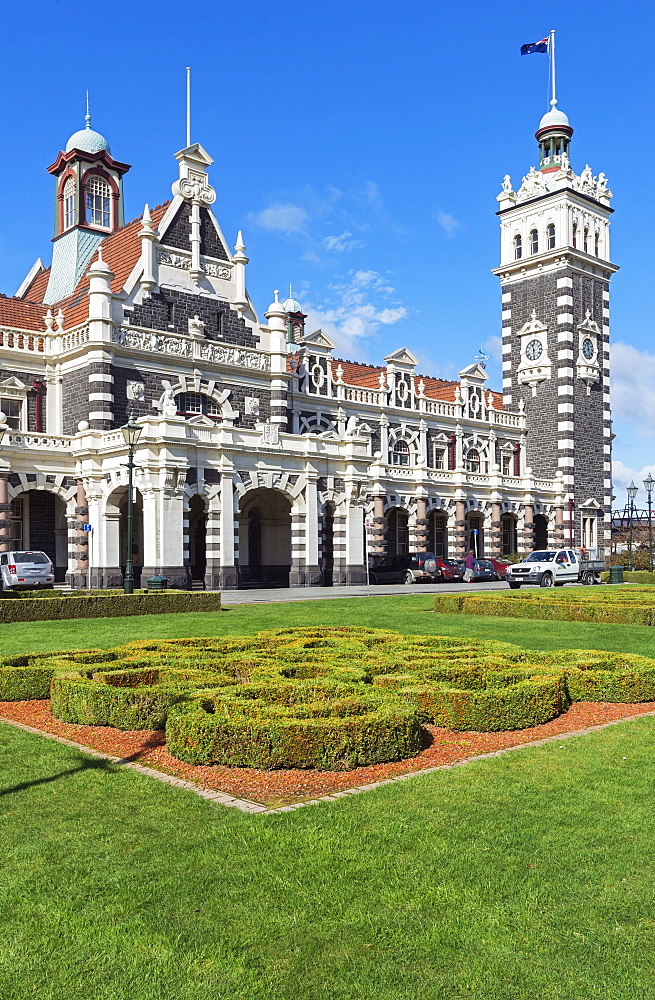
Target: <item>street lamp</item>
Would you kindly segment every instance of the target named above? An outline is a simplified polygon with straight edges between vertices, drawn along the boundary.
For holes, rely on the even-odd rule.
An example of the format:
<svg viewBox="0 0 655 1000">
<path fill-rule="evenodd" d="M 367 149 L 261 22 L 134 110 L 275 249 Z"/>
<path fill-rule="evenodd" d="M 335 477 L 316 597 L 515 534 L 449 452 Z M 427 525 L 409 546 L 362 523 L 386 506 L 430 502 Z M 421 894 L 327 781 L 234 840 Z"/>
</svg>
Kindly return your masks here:
<svg viewBox="0 0 655 1000">
<path fill-rule="evenodd" d="M 630 485 L 626 490 L 629 500 L 629 547 L 628 570 L 629 572 L 633 570 L 633 549 L 632 545 L 633 541 L 633 523 L 634 499 L 638 491 L 638 487 L 632 481 Z"/>
<path fill-rule="evenodd" d="M 133 594 L 134 586 L 132 559 L 133 513 L 133 487 L 134 449 L 142 432 L 143 428 L 130 416 L 126 425 L 121 427 L 121 431 L 128 446 L 128 488 L 127 511 L 127 549 L 124 582 L 124 594 Z"/>
<path fill-rule="evenodd" d="M 644 487 L 647 491 L 648 509 L 649 565 L 649 571 L 653 572 L 653 558 L 652 535 L 652 491 L 655 486 L 655 481 L 650 473 L 644 481 Z"/>
</svg>

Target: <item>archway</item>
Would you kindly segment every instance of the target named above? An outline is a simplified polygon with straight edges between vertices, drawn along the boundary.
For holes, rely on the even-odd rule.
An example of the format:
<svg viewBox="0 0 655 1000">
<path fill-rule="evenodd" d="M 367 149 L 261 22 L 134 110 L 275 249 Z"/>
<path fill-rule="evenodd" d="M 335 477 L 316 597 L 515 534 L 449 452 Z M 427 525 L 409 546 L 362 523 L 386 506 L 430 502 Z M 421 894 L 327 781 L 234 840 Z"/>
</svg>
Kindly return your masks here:
<svg viewBox="0 0 655 1000">
<path fill-rule="evenodd" d="M 189 553 L 189 566 L 192 582 L 201 583 L 203 587 L 206 569 L 206 537 L 207 515 L 205 502 L 202 496 L 194 495 L 189 502 L 188 521 Z"/>
<path fill-rule="evenodd" d="M 472 550 L 477 558 L 483 558 L 485 550 L 484 529 L 484 522 L 483 515 L 476 511 L 466 513 L 465 522 L 465 545 L 467 553 Z"/>
<path fill-rule="evenodd" d="M 442 511 L 431 511 L 428 517 L 428 551 L 432 552 L 437 558 L 447 558 L 448 553 L 447 534 L 447 515 Z"/>
<path fill-rule="evenodd" d="M 321 520 L 321 567 L 322 585 L 328 587 L 333 586 L 334 559 L 334 519 L 335 509 L 333 504 L 328 502 L 325 505 Z"/>
<path fill-rule="evenodd" d="M 409 537 L 408 514 L 404 509 L 397 507 L 393 507 L 387 512 L 386 519 L 386 555 L 390 555 L 405 554 L 409 552 Z"/>
<path fill-rule="evenodd" d="M 501 554 L 508 555 L 517 552 L 517 541 L 516 520 L 513 514 L 505 514 L 501 516 Z"/>
<path fill-rule="evenodd" d="M 51 492 L 43 490 L 28 490 L 17 495 L 12 502 L 11 525 L 12 544 L 16 549 L 45 551 L 55 567 L 55 582 L 64 582 L 68 565 L 68 531 L 66 517 L 66 506 L 62 498 Z"/>
<path fill-rule="evenodd" d="M 132 511 L 132 566 L 135 589 L 141 587 L 141 575 L 144 562 L 143 507 L 141 493 L 134 487 Z M 124 577 L 126 567 L 128 542 L 127 533 L 127 503 L 128 495 L 127 488 L 123 488 L 115 493 L 115 501 L 120 511 L 119 528 L 119 539 L 120 567 Z"/>
<path fill-rule="evenodd" d="M 548 548 L 548 522 L 546 517 L 542 514 L 535 514 L 533 521 L 533 542 L 535 550 L 542 550 Z"/>
<path fill-rule="evenodd" d="M 240 586 L 288 586 L 291 563 L 291 501 L 282 493 L 274 489 L 261 488 L 249 492 L 241 500 L 239 518 L 239 574 Z"/>
</svg>

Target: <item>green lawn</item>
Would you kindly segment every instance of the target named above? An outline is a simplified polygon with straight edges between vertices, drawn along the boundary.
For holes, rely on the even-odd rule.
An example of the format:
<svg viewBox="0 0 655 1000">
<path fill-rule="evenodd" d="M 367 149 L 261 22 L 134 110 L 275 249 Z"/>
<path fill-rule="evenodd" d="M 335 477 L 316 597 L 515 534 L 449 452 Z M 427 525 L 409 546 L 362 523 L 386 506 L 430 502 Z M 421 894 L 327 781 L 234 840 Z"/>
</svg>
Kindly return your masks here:
<svg viewBox="0 0 655 1000">
<path fill-rule="evenodd" d="M 276 816 L 245 816 L 43 739 L 0 725 L 0 997 L 11 1000 L 377 1000 L 638 1000 L 655 995 L 655 970 L 653 757 L 655 753 L 655 719 L 646 718 L 591 734 L 420 777 L 355 797 Z"/>
<path fill-rule="evenodd" d="M 0 626 L 0 652 L 5 654 L 70 648 L 101 647 L 106 648 L 135 639 L 246 634 L 282 625 L 293 626 L 345 624 L 396 629 L 404 633 L 465 636 L 514 642 L 525 647 L 539 649 L 574 648 L 595 648 L 616 651 L 627 651 L 655 657 L 655 629 L 644 626 L 609 625 L 441 614 L 434 613 L 432 594 L 408 597 L 388 596 L 234 606 L 221 612 L 159 615 L 126 618 L 38 622 Z"/>
</svg>

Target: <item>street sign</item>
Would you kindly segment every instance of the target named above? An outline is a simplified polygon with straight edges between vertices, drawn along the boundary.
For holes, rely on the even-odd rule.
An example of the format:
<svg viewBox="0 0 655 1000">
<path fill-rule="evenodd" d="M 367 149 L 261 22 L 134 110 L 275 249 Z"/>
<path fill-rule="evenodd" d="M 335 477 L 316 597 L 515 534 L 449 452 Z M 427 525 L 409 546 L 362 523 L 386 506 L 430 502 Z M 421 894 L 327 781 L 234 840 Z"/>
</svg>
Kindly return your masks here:
<svg viewBox="0 0 655 1000">
<path fill-rule="evenodd" d="M 93 530 L 91 524 L 86 523 L 84 524 L 83 525 L 83 531 L 87 532 L 91 532 Z"/>
<path fill-rule="evenodd" d="M 476 536 L 479 534 L 479 529 L 475 528 L 477 529 L 473 529 L 472 533 Z"/>
</svg>

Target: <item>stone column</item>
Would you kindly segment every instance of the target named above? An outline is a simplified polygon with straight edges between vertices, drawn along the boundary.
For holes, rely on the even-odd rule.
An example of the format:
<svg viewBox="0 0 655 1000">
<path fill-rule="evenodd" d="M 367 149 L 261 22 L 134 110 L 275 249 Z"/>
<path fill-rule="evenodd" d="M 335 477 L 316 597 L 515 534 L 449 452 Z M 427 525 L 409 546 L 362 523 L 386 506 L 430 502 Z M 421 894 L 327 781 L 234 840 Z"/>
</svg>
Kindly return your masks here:
<svg viewBox="0 0 655 1000">
<path fill-rule="evenodd" d="M 558 547 L 563 547 L 565 543 L 564 536 L 565 536 L 564 521 L 564 507 L 558 504 L 555 508 L 555 524 L 554 533 L 555 545 Z"/>
<path fill-rule="evenodd" d="M 319 524 L 318 493 L 316 477 L 312 475 L 308 477 L 307 485 L 305 490 L 306 506 L 305 535 L 305 553 L 306 573 L 305 586 L 320 586 L 322 582 L 322 575 L 319 563 Z"/>
<path fill-rule="evenodd" d="M 499 557 L 502 553 L 502 536 L 501 513 L 501 503 L 494 500 L 491 505 L 490 540 L 490 557 Z"/>
<path fill-rule="evenodd" d="M 365 584 L 367 580 L 367 569 L 365 564 L 364 527 L 364 511 L 361 503 L 349 502 L 346 507 L 346 585 L 358 585 Z"/>
<path fill-rule="evenodd" d="M 291 564 L 289 574 L 289 588 L 302 587 L 307 585 L 307 567 L 305 559 L 306 549 L 307 523 L 306 512 L 298 508 L 298 499 L 292 508 L 290 517 L 291 521 Z"/>
<path fill-rule="evenodd" d="M 75 539 L 76 547 L 74 552 L 75 568 L 73 572 L 68 574 L 70 585 L 74 587 L 86 587 L 88 580 L 89 532 L 84 529 L 84 525 L 88 523 L 88 506 L 86 492 L 82 479 L 78 479 L 75 510 L 75 526 L 76 532 Z"/>
<path fill-rule="evenodd" d="M 377 496 L 373 498 L 373 526 L 371 532 L 371 555 L 377 556 L 381 556 L 385 554 L 385 528 L 384 505 L 384 496 Z"/>
<path fill-rule="evenodd" d="M 238 589 L 238 573 L 235 561 L 235 543 L 236 539 L 233 488 L 233 474 L 229 472 L 223 472 L 221 479 L 220 543 L 221 563 L 219 578 L 219 585 L 221 589 Z"/>
<path fill-rule="evenodd" d="M 416 502 L 416 541 L 417 551 L 426 551 L 428 543 L 427 501 L 423 498 L 418 498 Z"/>
<path fill-rule="evenodd" d="M 209 504 L 206 529 L 206 562 L 205 585 L 206 589 L 214 590 L 220 587 L 221 554 L 220 547 L 220 509 L 217 509 L 217 497 L 212 497 Z"/>
<path fill-rule="evenodd" d="M 466 533 L 465 526 L 466 504 L 463 499 L 457 499 L 455 503 L 455 551 L 454 555 L 455 559 L 466 557 Z"/>
<path fill-rule="evenodd" d="M 0 472 L 0 551 L 8 551 L 11 544 L 11 521 L 10 517 L 11 509 L 11 504 L 9 500 L 8 486 L 9 476 L 9 472 Z"/>
<path fill-rule="evenodd" d="M 534 506 L 531 504 L 524 504 L 524 511 L 523 544 L 523 551 L 528 553 L 534 550 Z"/>
</svg>

